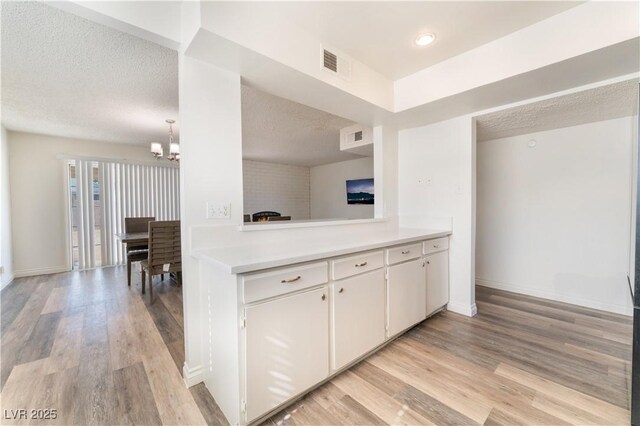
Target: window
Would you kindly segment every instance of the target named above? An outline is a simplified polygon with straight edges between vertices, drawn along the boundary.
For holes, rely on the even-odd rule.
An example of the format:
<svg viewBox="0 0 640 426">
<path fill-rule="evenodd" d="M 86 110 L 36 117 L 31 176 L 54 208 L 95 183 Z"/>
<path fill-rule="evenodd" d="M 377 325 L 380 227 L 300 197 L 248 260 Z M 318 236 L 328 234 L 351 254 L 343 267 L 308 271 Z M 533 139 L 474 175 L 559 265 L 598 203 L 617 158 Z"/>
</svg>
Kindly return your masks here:
<svg viewBox="0 0 640 426">
<path fill-rule="evenodd" d="M 116 234 L 124 232 L 124 217 L 135 217 L 152 216 L 159 220 L 179 220 L 179 169 L 173 165 L 158 166 L 100 161 L 73 160 L 68 167 L 70 201 L 69 206 L 72 269 L 87 269 L 96 267 L 123 264 L 126 260 L 123 244 L 116 238 Z"/>
</svg>

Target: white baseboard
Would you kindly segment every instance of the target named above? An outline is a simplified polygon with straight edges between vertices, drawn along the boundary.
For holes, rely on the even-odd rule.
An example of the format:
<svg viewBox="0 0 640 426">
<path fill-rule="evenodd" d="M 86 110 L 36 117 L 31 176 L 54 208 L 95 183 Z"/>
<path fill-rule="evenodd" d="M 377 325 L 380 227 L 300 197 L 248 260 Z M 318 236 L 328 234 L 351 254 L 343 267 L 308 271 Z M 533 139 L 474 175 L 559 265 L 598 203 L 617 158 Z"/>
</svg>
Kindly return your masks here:
<svg viewBox="0 0 640 426">
<path fill-rule="evenodd" d="M 36 268 L 24 270 L 18 270 L 14 271 L 14 278 L 26 277 L 51 274 L 64 272 L 68 272 L 69 270 L 67 266 L 58 266 L 56 267 Z"/>
<path fill-rule="evenodd" d="M 190 369 L 186 362 L 185 362 L 183 366 L 183 377 L 185 384 L 187 388 L 191 387 L 199 383 L 204 381 L 206 369 L 204 365 L 200 365 Z"/>
<path fill-rule="evenodd" d="M 469 305 L 461 303 L 451 302 L 451 300 L 447 306 L 447 310 L 464 315 L 470 317 L 474 317 L 477 313 L 477 307 L 475 303 Z"/>
<path fill-rule="evenodd" d="M 512 284 L 479 278 L 476 278 L 476 284 L 483 286 L 541 298 L 560 302 L 572 304 L 589 308 L 601 310 L 613 313 L 631 316 L 633 313 L 633 309 L 631 305 L 627 306 L 614 304 L 604 303 L 597 300 L 587 299 L 575 296 L 569 296 Z"/>
<path fill-rule="evenodd" d="M 14 274 L 10 274 L 5 277 L 3 273 L 2 281 L 0 283 L 0 290 L 3 289 L 12 282 L 15 277 L 15 275 Z"/>
</svg>

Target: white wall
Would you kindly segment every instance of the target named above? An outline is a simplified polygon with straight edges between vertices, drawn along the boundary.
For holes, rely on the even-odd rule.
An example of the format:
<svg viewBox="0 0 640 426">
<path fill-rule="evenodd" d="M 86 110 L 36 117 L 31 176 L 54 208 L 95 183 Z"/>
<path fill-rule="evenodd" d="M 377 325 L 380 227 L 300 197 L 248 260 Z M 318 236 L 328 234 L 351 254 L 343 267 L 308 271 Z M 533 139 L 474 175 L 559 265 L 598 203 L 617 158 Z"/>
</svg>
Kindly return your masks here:
<svg viewBox="0 0 640 426">
<path fill-rule="evenodd" d="M 584 125 L 478 143 L 478 189 L 476 275 L 478 284 L 620 313 L 632 313 L 627 281 L 630 235 L 631 177 L 634 118 L 628 117 Z M 527 142 L 534 138 L 538 146 L 529 149 Z"/>
<path fill-rule="evenodd" d="M 320 45 L 325 46 L 343 57 L 344 53 L 337 49 L 340 46 L 326 46 L 327 40 L 322 39 L 285 16 L 271 2 L 201 2 L 201 21 L 203 29 L 233 43 L 238 47 L 244 47 L 302 73 L 387 110 L 393 110 L 393 82 L 375 70 L 360 62 L 355 58 L 349 57 L 351 73 L 350 80 L 323 71 L 319 64 Z M 294 80 L 282 80 L 283 75 L 279 75 L 281 90 L 293 84 Z M 269 91 L 282 97 L 282 92 L 274 89 Z M 299 88 L 301 92 L 308 92 L 310 87 Z M 266 68 L 258 67 L 261 73 L 268 73 Z M 253 60 L 246 68 L 256 67 Z"/>
<path fill-rule="evenodd" d="M 181 213 L 184 293 L 185 361 L 183 372 L 186 382 L 191 385 L 204 379 L 210 359 L 207 346 L 209 331 L 207 327 L 207 300 L 212 283 L 201 280 L 199 266 L 196 260 L 191 257 L 193 246 L 192 239 L 198 236 L 199 232 L 192 232 L 194 227 L 203 226 L 215 227 L 243 224 L 243 197 L 240 76 L 212 66 L 181 53 L 179 63 L 179 96 L 181 157 L 180 177 L 181 193 Z M 231 219 L 206 220 L 206 202 L 231 204 Z M 220 330 L 225 329 L 226 324 L 219 324 Z M 240 392 L 229 388 L 228 393 Z"/>
<path fill-rule="evenodd" d="M 65 161 L 56 157 L 60 154 L 70 154 L 82 156 L 150 161 L 150 155 L 147 147 L 54 137 L 8 131 L 11 199 L 11 221 L 13 237 L 13 262 L 15 276 L 35 275 L 58 272 L 68 270 L 69 260 L 69 253 L 66 246 L 68 239 L 65 170 Z"/>
<path fill-rule="evenodd" d="M 447 309 L 473 317 L 476 313 L 475 298 L 474 262 L 475 258 L 475 127 L 471 117 L 466 116 L 422 127 L 399 131 L 398 137 L 398 197 L 400 218 L 405 217 L 452 217 L 452 234 L 450 238 L 450 302 Z"/>
<path fill-rule="evenodd" d="M 291 216 L 291 220 L 305 220 L 310 218 L 310 168 L 308 167 L 243 160 L 243 174 L 244 214 L 251 214 L 261 211 L 274 211 L 279 212 L 284 216 Z"/>
<path fill-rule="evenodd" d="M 374 174 L 375 196 L 377 201 L 374 205 L 375 218 L 398 217 L 398 132 L 397 128 L 390 126 L 375 126 L 373 130 L 374 156 Z"/>
<path fill-rule="evenodd" d="M 10 187 L 9 176 L 10 176 L 9 163 L 8 134 L 5 128 L 1 126 L 0 149 L 0 266 L 2 270 L 0 273 L 0 289 L 3 288 L 12 281 L 14 273 L 13 268 L 12 241 L 11 222 Z"/>
<path fill-rule="evenodd" d="M 329 164 L 311 168 L 311 219 L 357 219 L 374 217 L 374 205 L 348 205 L 346 194 L 346 180 L 373 178 L 374 174 L 373 157 L 367 157 L 359 159 Z"/>
</svg>

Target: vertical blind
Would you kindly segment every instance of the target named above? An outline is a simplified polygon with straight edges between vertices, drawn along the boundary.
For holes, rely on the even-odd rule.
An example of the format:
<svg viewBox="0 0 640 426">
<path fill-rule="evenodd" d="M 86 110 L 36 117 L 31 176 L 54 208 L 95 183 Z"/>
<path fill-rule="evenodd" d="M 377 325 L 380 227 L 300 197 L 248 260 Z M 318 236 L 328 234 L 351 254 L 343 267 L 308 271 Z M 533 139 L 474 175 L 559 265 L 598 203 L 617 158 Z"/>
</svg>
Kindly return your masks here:
<svg viewBox="0 0 640 426">
<path fill-rule="evenodd" d="M 153 216 L 158 220 L 179 220 L 179 169 L 175 167 L 145 165 L 113 162 L 76 160 L 76 169 L 79 221 L 78 228 L 78 269 L 88 269 L 96 266 L 96 248 L 95 233 L 96 225 L 100 230 L 100 248 L 101 266 L 119 265 L 126 261 L 124 246 L 114 235 L 125 232 L 124 225 L 124 217 L 142 217 Z M 93 171 L 97 164 L 98 184 L 101 217 L 96 220 L 94 207 L 94 176 Z"/>
</svg>

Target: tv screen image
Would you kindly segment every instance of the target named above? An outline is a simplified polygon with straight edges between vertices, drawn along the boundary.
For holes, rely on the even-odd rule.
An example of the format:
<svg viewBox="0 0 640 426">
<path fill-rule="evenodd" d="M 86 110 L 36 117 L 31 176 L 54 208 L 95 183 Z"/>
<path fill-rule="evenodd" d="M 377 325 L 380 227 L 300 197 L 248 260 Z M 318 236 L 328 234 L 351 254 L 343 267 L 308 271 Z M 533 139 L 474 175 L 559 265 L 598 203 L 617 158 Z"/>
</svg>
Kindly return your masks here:
<svg viewBox="0 0 640 426">
<path fill-rule="evenodd" d="M 367 178 L 369 179 L 346 180 L 347 200 L 347 204 L 374 204 L 374 178 Z"/>
</svg>

